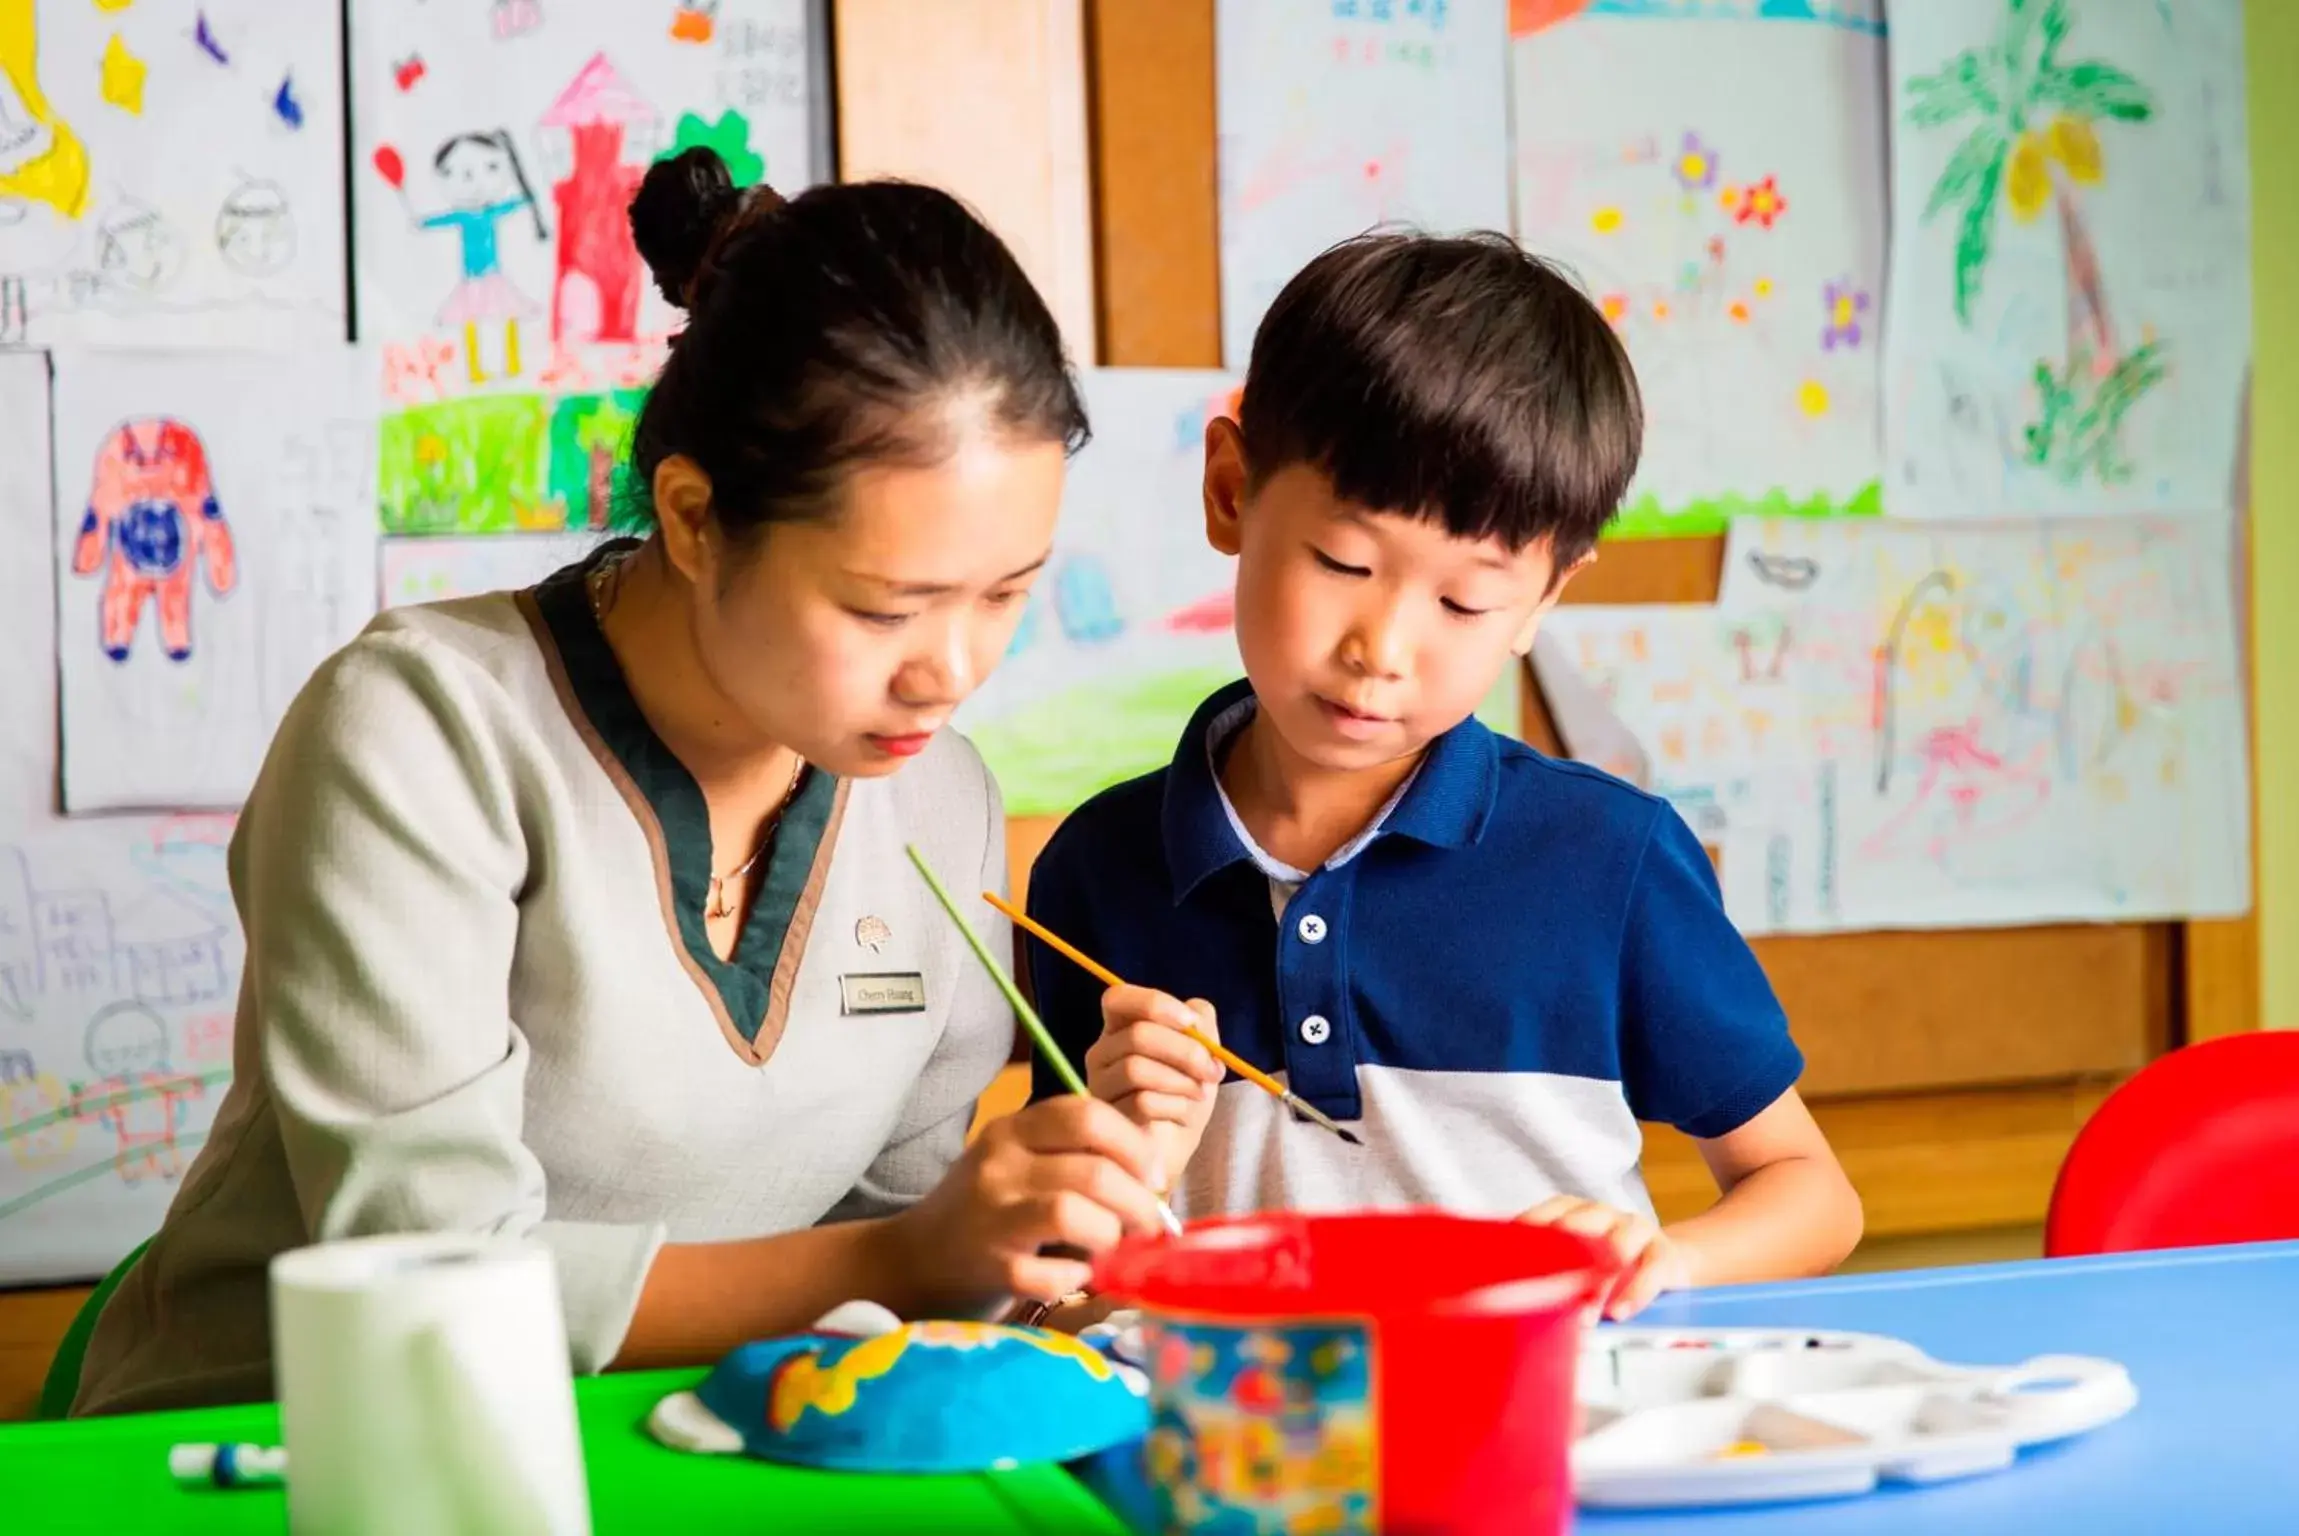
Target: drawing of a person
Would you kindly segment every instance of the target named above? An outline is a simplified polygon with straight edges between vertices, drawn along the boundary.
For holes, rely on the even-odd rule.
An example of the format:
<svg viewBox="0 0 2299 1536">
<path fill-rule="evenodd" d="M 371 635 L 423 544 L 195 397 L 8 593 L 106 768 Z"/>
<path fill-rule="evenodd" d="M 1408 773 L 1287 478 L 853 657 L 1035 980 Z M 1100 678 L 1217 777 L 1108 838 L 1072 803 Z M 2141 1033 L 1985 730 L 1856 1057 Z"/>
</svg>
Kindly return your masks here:
<svg viewBox="0 0 2299 1536">
<path fill-rule="evenodd" d="M 99 268 L 104 281 L 142 293 L 154 293 L 170 285 L 183 266 L 183 243 L 155 210 L 135 200 L 126 200 L 102 219 L 98 227 Z"/>
<path fill-rule="evenodd" d="M 434 154 L 434 168 L 447 190 L 449 206 L 439 214 L 415 215 L 419 229 L 453 229 L 460 238 L 462 276 L 436 317 L 440 326 L 461 328 L 471 382 L 484 383 L 479 329 L 482 322 L 502 321 L 504 328 L 504 372 L 514 377 L 521 372 L 517 322 L 540 315 L 540 308 L 515 288 L 500 267 L 498 224 L 524 210 L 529 214 L 536 241 L 547 241 L 549 232 L 507 129 L 459 133 L 443 142 Z"/>
<path fill-rule="evenodd" d="M 156 1012 L 140 1002 L 120 1002 L 103 1009 L 89 1024 L 85 1045 L 86 1058 L 99 1079 L 82 1086 L 74 1096 L 75 1118 L 99 1123 L 113 1131 L 119 1148 L 114 1162 L 124 1182 L 135 1185 L 147 1177 L 174 1179 L 184 1170 L 177 1139 L 191 1100 L 205 1095 L 201 1079 L 169 1071 L 166 1024 Z"/>
<path fill-rule="evenodd" d="M 91 575 L 108 562 L 102 589 L 101 644 L 113 662 L 126 662 L 146 599 L 156 599 L 163 646 L 170 661 L 183 662 L 191 655 L 190 609 L 194 567 L 204 565 L 210 587 L 220 598 L 236 586 L 237 564 L 232 538 L 215 495 L 201 441 L 191 428 L 168 417 L 128 421 L 107 435 L 99 449 L 87 505 L 71 564 L 75 575 Z"/>
</svg>

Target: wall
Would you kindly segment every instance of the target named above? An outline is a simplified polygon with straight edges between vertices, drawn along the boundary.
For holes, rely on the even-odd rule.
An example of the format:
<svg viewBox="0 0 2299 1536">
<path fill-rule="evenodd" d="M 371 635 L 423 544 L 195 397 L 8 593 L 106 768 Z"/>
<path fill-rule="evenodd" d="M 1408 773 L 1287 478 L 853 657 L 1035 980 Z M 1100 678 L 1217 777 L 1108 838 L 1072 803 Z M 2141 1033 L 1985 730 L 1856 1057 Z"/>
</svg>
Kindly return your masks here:
<svg viewBox="0 0 2299 1536">
<path fill-rule="evenodd" d="M 2253 193 L 2254 355 L 2252 450 L 2252 570 L 2261 1022 L 2270 1027 L 2299 1027 L 2299 603 L 2292 599 L 2299 586 L 2299 282 L 2299 158 L 2282 152 L 2299 144 L 2299 5 L 2287 0 L 2251 0 L 2247 7 L 2248 102 Z"/>
</svg>

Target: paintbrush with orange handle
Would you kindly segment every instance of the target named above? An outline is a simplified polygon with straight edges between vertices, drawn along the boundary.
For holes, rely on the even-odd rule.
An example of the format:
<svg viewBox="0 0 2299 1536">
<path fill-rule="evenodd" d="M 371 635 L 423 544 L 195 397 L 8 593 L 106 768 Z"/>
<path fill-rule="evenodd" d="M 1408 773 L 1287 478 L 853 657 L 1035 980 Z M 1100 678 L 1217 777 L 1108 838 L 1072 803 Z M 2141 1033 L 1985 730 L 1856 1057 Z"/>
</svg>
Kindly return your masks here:
<svg viewBox="0 0 2299 1536">
<path fill-rule="evenodd" d="M 1195 1028 L 1185 1028 L 1181 1031 L 1238 1075 L 1280 1100 L 1297 1114 L 1353 1145 L 1364 1145 L 1359 1137 L 1296 1095 L 1283 1084 Z M 1011 919 L 1015 924 L 1110 987 L 1126 985 L 1119 976 L 1068 943 L 996 893 L 984 891 L 984 900 Z"/>
</svg>

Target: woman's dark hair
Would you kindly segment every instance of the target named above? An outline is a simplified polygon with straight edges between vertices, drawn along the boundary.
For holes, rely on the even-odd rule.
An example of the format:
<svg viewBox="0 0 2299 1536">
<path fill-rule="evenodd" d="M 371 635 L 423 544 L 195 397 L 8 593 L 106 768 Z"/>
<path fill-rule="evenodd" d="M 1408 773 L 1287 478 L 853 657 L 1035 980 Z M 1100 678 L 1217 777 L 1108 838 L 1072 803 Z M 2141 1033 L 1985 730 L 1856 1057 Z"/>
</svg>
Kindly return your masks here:
<svg viewBox="0 0 2299 1536">
<path fill-rule="evenodd" d="M 731 536 L 828 511 L 848 469 L 865 462 L 934 464 L 953 448 L 949 407 L 972 402 L 1001 433 L 1082 447 L 1089 428 L 1055 320 L 1007 247 L 956 199 L 934 188 L 891 181 L 819 186 L 787 201 L 765 186 L 739 191 L 715 151 L 691 148 L 650 167 L 629 211 L 635 242 L 666 298 L 687 311 L 687 323 L 641 410 L 633 437 L 631 490 L 644 506 L 658 465 L 673 454 L 690 458 L 710 478 L 714 515 Z"/>
<path fill-rule="evenodd" d="M 1545 540 L 1560 573 L 1590 549 L 1618 510 L 1638 464 L 1643 428 L 1641 396 L 1626 350 L 1599 310 L 1560 269 L 1496 233 L 1447 238 L 1385 231 L 1344 241 L 1318 256 L 1282 289 L 1256 331 L 1239 412 L 1249 474 L 1258 482 L 1293 464 L 1308 464 L 1330 478 L 1337 495 L 1363 506 L 1426 518 L 1464 539 L 1496 538 L 1512 551 Z"/>
<path fill-rule="evenodd" d="M 537 240 L 547 239 L 549 234 L 540 206 L 531 189 L 518 154 L 514 140 L 508 129 L 456 133 L 443 141 L 434 154 L 434 169 L 444 172 L 452 151 L 460 145 L 467 144 L 495 150 L 504 156 L 511 174 L 530 213 Z"/>
</svg>

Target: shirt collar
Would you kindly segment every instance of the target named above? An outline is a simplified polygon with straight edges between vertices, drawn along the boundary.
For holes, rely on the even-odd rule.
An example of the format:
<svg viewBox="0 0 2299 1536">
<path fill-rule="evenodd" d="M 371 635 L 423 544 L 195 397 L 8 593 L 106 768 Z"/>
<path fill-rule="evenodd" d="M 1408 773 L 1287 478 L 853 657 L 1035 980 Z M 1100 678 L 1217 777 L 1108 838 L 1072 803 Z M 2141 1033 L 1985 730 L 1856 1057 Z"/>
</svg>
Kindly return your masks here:
<svg viewBox="0 0 2299 1536">
<path fill-rule="evenodd" d="M 1166 781 L 1162 809 L 1163 840 L 1177 905 L 1211 874 L 1239 861 L 1253 862 L 1273 878 L 1300 879 L 1304 873 L 1279 864 L 1255 845 L 1219 782 L 1213 758 L 1220 745 L 1249 719 L 1255 704 L 1249 681 L 1241 680 L 1216 692 L 1200 706 L 1186 729 Z M 1328 861 L 1328 869 L 1346 863 L 1382 834 L 1402 835 L 1435 847 L 1459 847 L 1479 840 L 1490 817 L 1498 789 L 1498 750 L 1492 733 L 1473 716 L 1433 741 L 1407 781 L 1363 830 Z"/>
</svg>

